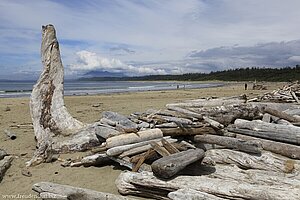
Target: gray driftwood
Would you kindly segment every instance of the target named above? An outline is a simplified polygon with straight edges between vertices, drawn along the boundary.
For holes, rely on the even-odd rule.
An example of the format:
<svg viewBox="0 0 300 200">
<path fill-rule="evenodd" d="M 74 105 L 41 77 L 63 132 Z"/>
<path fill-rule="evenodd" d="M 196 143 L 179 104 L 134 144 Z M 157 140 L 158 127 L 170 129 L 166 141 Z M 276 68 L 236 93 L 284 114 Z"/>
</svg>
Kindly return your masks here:
<svg viewBox="0 0 300 200">
<path fill-rule="evenodd" d="M 298 122 L 300 121 L 296 118 L 284 112 L 279 111 L 268 107 L 266 107 L 265 109 L 264 107 L 264 112 L 265 112 L 271 115 L 278 117 L 282 119 L 284 119 L 290 122 Z"/>
<path fill-rule="evenodd" d="M 113 200 L 129 200 L 132 198 L 123 197 L 123 196 L 106 193 L 92 190 L 64 185 L 48 182 L 40 182 L 33 185 L 32 190 L 38 193 L 43 200 L 49 199 L 70 200 L 94 200 L 98 199 Z"/>
<path fill-rule="evenodd" d="M 183 169 L 188 165 L 197 161 L 203 158 L 204 156 L 204 151 L 201 149 L 192 149 L 185 151 L 176 153 L 165 157 L 163 157 L 153 162 L 151 166 L 153 173 L 157 176 L 163 178 L 169 178 L 173 176 Z"/>
<path fill-rule="evenodd" d="M 37 144 L 37 149 L 34 154 L 32 159 L 27 164 L 27 166 L 39 164 L 46 161 L 48 157 L 52 155 L 53 151 L 63 152 L 78 151 L 84 150 L 92 146 L 99 145 L 99 141 L 94 133 L 91 133 L 82 138 L 83 134 L 82 130 L 86 126 L 81 122 L 72 117 L 65 107 L 64 98 L 63 99 L 64 70 L 61 59 L 58 41 L 56 37 L 55 29 L 53 25 L 47 25 L 42 27 L 42 37 L 41 54 L 43 66 L 43 71 L 33 88 L 30 100 L 30 108 L 34 131 Z M 56 144 L 55 148 L 52 144 Z"/>
<path fill-rule="evenodd" d="M 289 144 L 284 143 L 280 142 L 276 142 L 271 140 L 267 140 L 265 139 L 248 136 L 246 135 L 236 134 L 236 138 L 241 139 L 245 141 L 250 141 L 251 143 L 255 143 L 260 146 L 265 150 L 278 154 L 291 158 L 300 160 L 300 146 Z"/>
<path fill-rule="evenodd" d="M 71 167 L 76 167 L 83 166 L 87 167 L 92 166 L 101 166 L 107 164 L 111 159 L 104 153 L 98 153 L 93 155 L 87 156 L 81 159 L 81 161 L 73 163 L 70 164 Z"/>
<path fill-rule="evenodd" d="M 234 124 L 237 129 L 229 129 L 230 131 L 242 134 L 258 137 L 272 140 L 277 141 L 300 145 L 300 127 L 295 126 L 291 125 L 284 125 L 267 123 L 260 120 L 249 121 L 240 119 L 236 119 L 238 120 L 235 120 Z"/>
<path fill-rule="evenodd" d="M 120 158 L 124 158 L 123 157 L 135 155 L 146 151 L 152 148 L 151 145 L 152 144 L 148 144 L 143 146 L 133 148 L 123 152 L 123 153 L 119 155 Z M 167 138 L 167 140 L 170 144 L 171 143 L 177 142 L 177 139 L 169 138 Z M 156 143 L 160 146 L 163 146 L 162 142 L 159 141 L 159 142 Z"/>
<path fill-rule="evenodd" d="M 286 175 L 278 173 L 274 174 L 271 176 L 264 171 L 257 176 L 255 175 L 257 170 L 253 171 L 251 174 L 247 175 L 248 170 L 242 170 L 232 178 L 230 178 L 231 174 L 236 172 L 236 170 L 232 168 L 217 175 L 213 173 L 208 175 L 196 176 L 178 176 L 170 180 L 161 180 L 153 175 L 153 173 L 147 172 L 140 173 L 128 172 L 122 172 L 116 181 L 117 188 L 121 194 L 127 195 L 131 194 L 165 200 L 169 199 L 168 194 L 179 189 L 191 189 L 213 195 L 221 198 L 230 199 L 253 199 L 276 200 L 285 200 L 296 199 L 300 196 L 299 181 L 299 177 L 292 176 L 287 182 L 292 183 L 292 185 L 287 184 L 282 180 L 286 180 Z M 297 178 L 298 181 L 292 181 Z"/>
<path fill-rule="evenodd" d="M 1 182 L 5 174 L 5 173 L 9 168 L 10 167 L 13 160 L 13 156 L 6 156 L 1 160 L 0 161 L 0 182 Z"/>
<path fill-rule="evenodd" d="M 192 189 L 186 188 L 184 189 L 180 189 L 176 191 L 172 192 L 169 193 L 168 196 L 171 200 L 207 200 L 222 200 L 225 198 L 221 198 L 214 195 L 213 195 L 203 192 Z"/>
<path fill-rule="evenodd" d="M 193 138 L 195 142 L 198 142 L 211 144 L 215 144 L 223 146 L 227 148 L 234 149 L 245 152 L 258 154 L 259 152 L 260 154 L 260 150 L 258 145 L 254 143 L 245 141 L 240 139 L 228 137 L 221 136 L 215 135 L 198 135 Z"/>
<path fill-rule="evenodd" d="M 152 142 L 157 142 L 161 141 L 162 138 L 157 139 L 150 140 L 139 142 L 132 144 L 125 145 L 119 146 L 114 147 L 107 150 L 106 153 L 109 156 L 115 156 L 123 153 L 124 152 L 129 150 L 132 149 L 143 146 L 150 144 Z M 169 138 L 170 137 L 165 137 L 165 139 Z"/>
<path fill-rule="evenodd" d="M 207 134 L 216 134 L 216 131 L 211 127 L 207 126 L 196 128 L 183 127 L 179 126 L 180 127 L 172 128 L 160 128 L 163 133 L 164 136 L 186 136 L 190 135 Z"/>
<path fill-rule="evenodd" d="M 221 164 L 234 164 L 243 169 L 257 169 L 261 170 L 281 172 L 288 173 L 293 173 L 300 169 L 300 161 L 291 159 L 273 154 L 269 152 L 263 152 L 260 156 L 256 155 L 252 155 L 245 153 L 237 151 L 226 149 L 212 149 L 205 152 L 205 158 L 203 159 L 203 163 L 211 163 L 211 161 Z"/>
<path fill-rule="evenodd" d="M 110 120 L 111 123 L 114 122 L 116 127 L 125 132 L 137 132 L 137 128 L 138 128 L 137 124 L 133 122 L 126 117 L 120 114 L 110 111 L 106 111 L 102 113 L 102 117 L 107 119 Z"/>
</svg>

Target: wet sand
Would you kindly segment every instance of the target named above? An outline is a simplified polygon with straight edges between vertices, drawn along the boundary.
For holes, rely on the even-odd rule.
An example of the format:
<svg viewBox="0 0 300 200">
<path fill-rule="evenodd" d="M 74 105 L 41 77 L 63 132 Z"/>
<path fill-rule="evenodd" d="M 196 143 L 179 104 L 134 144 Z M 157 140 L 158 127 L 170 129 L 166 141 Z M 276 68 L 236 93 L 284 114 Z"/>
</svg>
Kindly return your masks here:
<svg viewBox="0 0 300 200">
<path fill-rule="evenodd" d="M 34 133 L 31 125 L 31 119 L 29 109 L 29 98 L 0 98 L 0 147 L 16 157 L 1 183 L 0 184 L 0 195 L 26 195 L 35 194 L 31 189 L 32 185 L 37 182 L 46 181 L 92 189 L 94 190 L 118 194 L 114 182 L 122 169 L 118 166 L 90 167 L 86 168 L 82 167 L 76 168 L 66 168 L 62 167 L 60 162 L 48 163 L 44 163 L 28 169 L 32 174 L 31 178 L 21 174 L 21 170 L 25 168 L 25 162 L 31 158 L 35 149 Z M 284 84 L 282 83 L 267 83 L 268 89 L 263 91 L 253 90 L 244 91 L 244 83 L 227 83 L 222 87 L 184 90 L 156 91 L 150 91 L 133 93 L 111 94 L 91 96 L 71 96 L 65 97 L 65 103 L 70 113 L 79 120 L 86 123 L 92 123 L 99 120 L 103 111 L 114 111 L 126 115 L 139 111 L 144 111 L 150 108 L 157 109 L 163 109 L 167 103 L 180 102 L 186 100 L 214 96 L 219 97 L 246 94 L 253 96 L 273 90 Z M 3 133 L 6 128 L 17 134 L 17 140 L 11 140 Z M 83 156 L 88 152 L 81 153 L 61 155 L 61 158 L 71 158 Z M 253 85 L 248 84 L 248 89 Z"/>
</svg>

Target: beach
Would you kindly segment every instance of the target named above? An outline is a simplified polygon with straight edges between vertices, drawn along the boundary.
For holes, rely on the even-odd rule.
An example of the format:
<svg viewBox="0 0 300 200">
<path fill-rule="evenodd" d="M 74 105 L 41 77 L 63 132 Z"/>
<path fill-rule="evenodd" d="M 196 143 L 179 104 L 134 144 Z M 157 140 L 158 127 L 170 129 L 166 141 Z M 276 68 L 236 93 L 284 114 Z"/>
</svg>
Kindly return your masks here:
<svg viewBox="0 0 300 200">
<path fill-rule="evenodd" d="M 118 194 L 114 182 L 120 173 L 124 168 L 115 165 L 99 167 L 90 167 L 86 168 L 82 167 L 65 168 L 61 166 L 59 161 L 52 163 L 44 163 L 37 166 L 28 168 L 32 176 L 28 177 L 21 174 L 25 167 L 25 162 L 31 159 L 35 148 L 35 143 L 33 130 L 31 124 L 31 120 L 29 108 L 29 97 L 24 97 L 20 98 L 0 98 L 0 147 L 16 157 L 1 183 L 0 192 L 1 195 L 35 195 L 31 188 L 34 183 L 45 181 L 52 182 L 91 189 L 103 192 Z M 112 111 L 127 115 L 134 112 L 141 112 L 150 109 L 163 109 L 166 104 L 179 102 L 187 100 L 211 97 L 240 96 L 238 95 L 247 94 L 254 97 L 258 95 L 275 89 L 285 84 L 283 83 L 264 83 L 269 90 L 251 90 L 252 85 L 248 84 L 248 90 L 244 90 L 244 83 L 224 83 L 224 86 L 218 87 L 195 89 L 187 89 L 156 91 L 133 92 L 106 94 L 87 96 L 65 96 L 65 102 L 66 106 L 71 114 L 77 119 L 85 123 L 92 123 L 98 121 L 103 111 Z M 79 157 L 85 155 L 89 152 L 81 152 L 83 153 L 65 154 L 59 157 L 65 159 Z M 17 134 L 17 139 L 11 141 L 4 133 L 5 128 Z"/>
</svg>

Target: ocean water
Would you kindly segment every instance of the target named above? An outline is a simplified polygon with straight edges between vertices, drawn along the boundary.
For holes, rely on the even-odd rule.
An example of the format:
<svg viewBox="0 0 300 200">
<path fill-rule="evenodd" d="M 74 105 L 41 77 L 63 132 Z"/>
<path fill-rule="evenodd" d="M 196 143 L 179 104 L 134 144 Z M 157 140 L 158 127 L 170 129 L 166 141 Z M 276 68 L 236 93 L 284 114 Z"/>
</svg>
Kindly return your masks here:
<svg viewBox="0 0 300 200">
<path fill-rule="evenodd" d="M 64 87 L 64 91 L 65 95 L 69 96 L 74 95 L 91 95 L 100 94 L 119 93 L 128 92 L 149 91 L 172 90 L 176 90 L 178 86 L 180 90 L 181 89 L 189 89 L 200 88 L 215 87 L 223 84 L 217 83 L 205 83 L 187 82 L 165 81 L 158 82 L 148 81 L 140 81 L 136 82 L 130 81 L 76 81 L 65 81 Z M 17 97 L 23 97 L 30 96 L 33 85 L 36 83 L 32 81 L 0 81 L 0 98 Z"/>
</svg>

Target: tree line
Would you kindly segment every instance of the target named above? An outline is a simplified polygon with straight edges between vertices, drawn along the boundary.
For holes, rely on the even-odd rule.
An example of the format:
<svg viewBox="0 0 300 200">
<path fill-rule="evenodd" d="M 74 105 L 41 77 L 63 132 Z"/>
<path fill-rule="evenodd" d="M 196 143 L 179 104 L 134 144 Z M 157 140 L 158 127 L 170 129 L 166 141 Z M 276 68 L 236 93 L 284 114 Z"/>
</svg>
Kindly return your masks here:
<svg viewBox="0 0 300 200">
<path fill-rule="evenodd" d="M 210 81 L 214 80 L 227 81 L 268 81 L 272 82 L 287 81 L 293 81 L 300 80 L 300 65 L 296 65 L 295 67 L 273 68 L 260 68 L 256 67 L 248 68 L 250 67 L 244 68 L 230 69 L 221 71 L 217 71 L 208 73 L 189 73 L 178 75 L 149 75 L 145 76 L 125 77 L 102 77 L 82 78 L 79 80 L 84 81 Z"/>
</svg>

